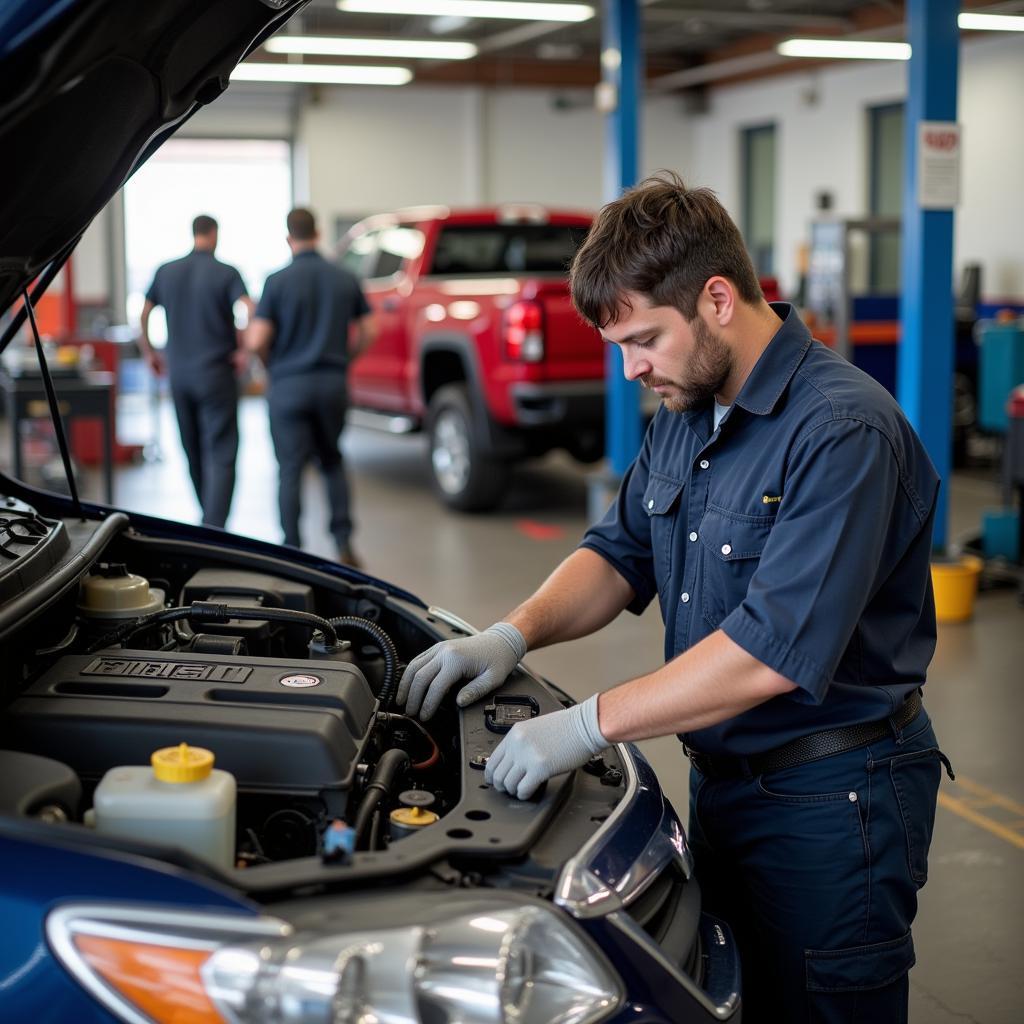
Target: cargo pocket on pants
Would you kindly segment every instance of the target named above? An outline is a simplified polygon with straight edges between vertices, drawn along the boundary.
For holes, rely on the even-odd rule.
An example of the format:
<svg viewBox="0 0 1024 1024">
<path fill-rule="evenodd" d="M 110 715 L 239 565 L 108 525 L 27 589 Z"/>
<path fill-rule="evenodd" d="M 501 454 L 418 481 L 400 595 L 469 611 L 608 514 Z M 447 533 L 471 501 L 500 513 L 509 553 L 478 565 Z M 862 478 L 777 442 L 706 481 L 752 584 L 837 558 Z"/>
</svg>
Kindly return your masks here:
<svg viewBox="0 0 1024 1024">
<path fill-rule="evenodd" d="M 912 937 L 909 931 L 900 938 L 879 943 L 836 950 L 805 950 L 806 974 L 806 987 L 809 992 L 834 993 L 867 991 L 884 987 L 906 975 L 916 962 Z"/>
</svg>

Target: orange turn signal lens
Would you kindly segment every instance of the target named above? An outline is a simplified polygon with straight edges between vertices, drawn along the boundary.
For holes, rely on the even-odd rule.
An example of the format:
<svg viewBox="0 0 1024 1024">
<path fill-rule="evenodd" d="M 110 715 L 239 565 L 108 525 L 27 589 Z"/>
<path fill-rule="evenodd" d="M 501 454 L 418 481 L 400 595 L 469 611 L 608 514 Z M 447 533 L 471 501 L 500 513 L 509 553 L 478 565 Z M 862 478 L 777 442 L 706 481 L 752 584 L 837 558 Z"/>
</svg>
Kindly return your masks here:
<svg viewBox="0 0 1024 1024">
<path fill-rule="evenodd" d="M 199 970 L 211 954 L 209 950 L 176 948 L 81 933 L 74 936 L 73 942 L 82 958 L 114 991 L 158 1024 L 225 1024 L 225 1019 L 217 1010 L 206 993 Z"/>
</svg>

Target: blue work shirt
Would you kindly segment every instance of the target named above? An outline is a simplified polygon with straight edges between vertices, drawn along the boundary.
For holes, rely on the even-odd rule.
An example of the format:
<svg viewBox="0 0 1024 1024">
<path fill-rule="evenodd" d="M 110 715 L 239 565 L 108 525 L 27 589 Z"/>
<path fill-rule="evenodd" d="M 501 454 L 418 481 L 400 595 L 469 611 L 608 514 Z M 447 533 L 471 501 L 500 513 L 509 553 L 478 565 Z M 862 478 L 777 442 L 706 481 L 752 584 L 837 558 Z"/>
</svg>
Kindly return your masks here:
<svg viewBox="0 0 1024 1024">
<path fill-rule="evenodd" d="M 232 358 L 237 346 L 233 304 L 247 292 L 238 269 L 216 259 L 212 251 L 194 250 L 186 256 L 159 266 L 145 298 L 164 309 L 167 321 L 167 342 L 165 356 L 171 381 L 192 381 L 221 371 L 234 376 Z"/>
<path fill-rule="evenodd" d="M 649 426 L 641 452 L 624 477 L 619 494 L 601 522 L 587 532 L 581 544 L 603 556 L 636 591 L 629 610 L 640 614 L 657 592 L 665 625 L 665 657 L 667 661 L 719 629 L 754 657 L 799 687 L 719 724 L 681 737 L 688 745 L 703 752 L 744 756 L 762 752 L 817 730 L 883 719 L 896 710 L 910 691 L 923 684 L 935 643 L 934 605 L 929 570 L 933 513 L 940 481 L 920 441 L 891 395 L 877 382 L 812 337 L 790 305 L 772 305 L 783 322 L 715 431 L 711 405 L 679 415 L 661 407 Z"/>
<path fill-rule="evenodd" d="M 348 363 L 348 339 L 350 323 L 371 311 L 357 280 L 350 272 L 328 261 L 314 249 L 296 254 L 291 264 L 268 277 L 255 316 L 275 323 L 275 334 L 268 357 L 268 373 L 275 380 L 294 375 L 333 371 L 344 374 Z"/>
</svg>

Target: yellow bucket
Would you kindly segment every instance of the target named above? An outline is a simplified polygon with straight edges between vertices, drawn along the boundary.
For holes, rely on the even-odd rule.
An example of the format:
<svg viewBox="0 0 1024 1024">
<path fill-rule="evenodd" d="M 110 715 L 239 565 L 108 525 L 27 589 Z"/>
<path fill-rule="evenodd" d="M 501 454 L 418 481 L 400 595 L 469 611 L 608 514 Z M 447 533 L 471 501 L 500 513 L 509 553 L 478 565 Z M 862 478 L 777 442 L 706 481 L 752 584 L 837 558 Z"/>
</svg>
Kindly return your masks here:
<svg viewBox="0 0 1024 1024">
<path fill-rule="evenodd" d="M 983 560 L 975 556 L 965 555 L 955 561 L 946 563 L 932 563 L 931 570 L 935 601 L 936 617 L 939 622 L 951 623 L 967 621 L 972 617 L 975 597 L 977 592 L 978 582 L 983 566 Z"/>
</svg>

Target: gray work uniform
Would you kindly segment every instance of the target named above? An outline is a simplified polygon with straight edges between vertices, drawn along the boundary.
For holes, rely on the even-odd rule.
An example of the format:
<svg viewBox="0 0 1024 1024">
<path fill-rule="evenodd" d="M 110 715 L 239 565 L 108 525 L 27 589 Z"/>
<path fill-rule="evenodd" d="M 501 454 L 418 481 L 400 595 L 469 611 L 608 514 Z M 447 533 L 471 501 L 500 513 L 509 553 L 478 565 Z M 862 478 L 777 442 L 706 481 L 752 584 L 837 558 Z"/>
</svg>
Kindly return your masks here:
<svg viewBox="0 0 1024 1024">
<path fill-rule="evenodd" d="M 285 543 L 302 546 L 299 532 L 301 477 L 305 465 L 315 459 L 324 475 L 330 509 L 329 529 L 340 551 L 347 550 L 352 529 L 348 484 L 339 443 L 347 411 L 346 378 L 350 324 L 371 312 L 356 277 L 311 250 L 297 254 L 290 265 L 268 277 L 255 316 L 272 322 L 276 330 L 268 358 L 268 401 L 272 439 L 279 466 L 279 508 Z"/>
<path fill-rule="evenodd" d="M 168 340 L 165 352 L 171 391 L 190 474 L 200 504 L 204 524 L 223 527 L 227 519 L 235 482 L 235 467 L 238 445 L 237 409 L 238 393 L 232 357 L 237 348 L 233 304 L 247 292 L 238 270 L 216 259 L 212 252 L 194 250 L 185 257 L 162 265 L 156 273 L 145 298 L 166 311 Z"/>
</svg>

